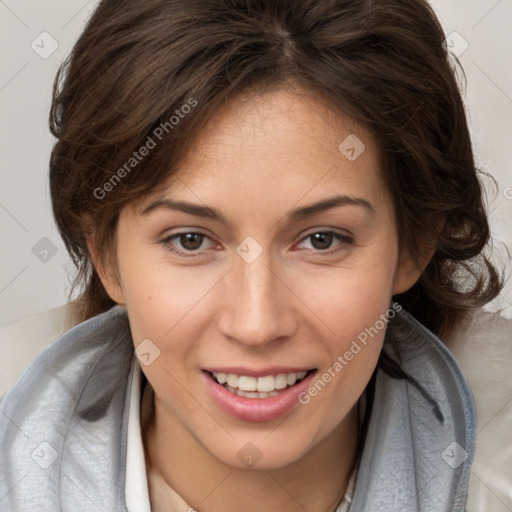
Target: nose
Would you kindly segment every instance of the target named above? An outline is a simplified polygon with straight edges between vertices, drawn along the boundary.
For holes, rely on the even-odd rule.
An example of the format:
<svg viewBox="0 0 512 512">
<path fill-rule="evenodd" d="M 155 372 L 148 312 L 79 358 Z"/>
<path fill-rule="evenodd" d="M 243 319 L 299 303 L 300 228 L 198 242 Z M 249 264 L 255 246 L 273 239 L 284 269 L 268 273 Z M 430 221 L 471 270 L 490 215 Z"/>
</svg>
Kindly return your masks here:
<svg viewBox="0 0 512 512">
<path fill-rule="evenodd" d="M 296 329 L 297 321 L 294 304 L 296 305 L 297 299 L 290 288 L 289 277 L 287 280 L 283 267 L 275 264 L 271 265 L 269 252 L 264 250 L 262 254 L 254 261 L 249 263 L 235 253 L 234 267 L 227 277 L 224 290 L 223 307 L 219 322 L 219 327 L 224 336 L 238 343 L 253 347 L 265 346 L 273 341 L 285 339 L 293 335 Z"/>
</svg>

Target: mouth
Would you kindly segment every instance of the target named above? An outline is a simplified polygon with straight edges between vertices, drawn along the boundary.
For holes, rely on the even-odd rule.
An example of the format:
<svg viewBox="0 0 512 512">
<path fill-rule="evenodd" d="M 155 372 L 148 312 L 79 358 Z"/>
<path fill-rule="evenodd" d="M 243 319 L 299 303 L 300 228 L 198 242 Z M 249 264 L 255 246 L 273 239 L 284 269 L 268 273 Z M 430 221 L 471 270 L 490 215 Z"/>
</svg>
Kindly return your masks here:
<svg viewBox="0 0 512 512">
<path fill-rule="evenodd" d="M 224 412 L 236 419 L 251 422 L 261 422 L 274 420 L 291 411 L 300 404 L 299 397 L 311 384 L 317 369 L 296 368 L 278 369 L 256 372 L 245 369 L 215 369 L 203 370 L 206 387 L 211 398 Z"/>
<path fill-rule="evenodd" d="M 259 398 L 264 399 L 275 397 L 300 383 L 310 374 L 316 371 L 315 368 L 310 370 L 297 372 L 273 374 L 257 377 L 245 375 L 238 375 L 233 373 L 213 372 L 208 372 L 213 380 L 214 380 L 232 394 L 242 397 L 253 399 Z"/>
</svg>

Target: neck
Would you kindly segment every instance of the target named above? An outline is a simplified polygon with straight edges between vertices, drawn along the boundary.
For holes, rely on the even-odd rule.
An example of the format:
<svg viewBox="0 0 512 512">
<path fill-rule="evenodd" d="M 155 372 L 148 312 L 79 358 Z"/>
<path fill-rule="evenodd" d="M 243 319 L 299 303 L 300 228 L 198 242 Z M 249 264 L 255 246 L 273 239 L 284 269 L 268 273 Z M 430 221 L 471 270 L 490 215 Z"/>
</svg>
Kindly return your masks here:
<svg viewBox="0 0 512 512">
<path fill-rule="evenodd" d="M 355 406 L 339 425 L 325 438 L 317 444 L 304 456 L 287 466 L 264 470 L 252 468 L 242 469 L 230 466 L 214 457 L 171 415 L 162 410 L 156 402 L 143 429 L 143 437 L 152 510 L 165 510 L 167 496 L 174 491 L 199 512 L 259 512 L 263 510 L 286 510 L 290 512 L 309 510 L 335 511 L 343 497 L 354 466 L 358 433 L 358 410 Z"/>
</svg>

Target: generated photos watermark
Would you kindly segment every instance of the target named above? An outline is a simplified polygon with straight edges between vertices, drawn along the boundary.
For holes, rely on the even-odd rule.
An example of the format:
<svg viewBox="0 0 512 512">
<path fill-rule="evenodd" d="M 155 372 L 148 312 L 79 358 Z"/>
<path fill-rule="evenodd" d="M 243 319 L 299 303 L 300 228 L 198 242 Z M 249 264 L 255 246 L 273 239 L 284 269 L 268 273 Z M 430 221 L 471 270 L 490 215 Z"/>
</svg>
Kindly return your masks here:
<svg viewBox="0 0 512 512">
<path fill-rule="evenodd" d="M 168 134 L 180 123 L 181 119 L 185 118 L 197 104 L 197 100 L 190 98 L 180 108 L 175 110 L 175 114 L 170 117 L 168 121 L 164 121 L 157 126 L 147 138 L 145 142 L 140 146 L 138 150 L 132 152 L 132 156 L 100 187 L 95 188 L 93 194 L 96 199 L 103 200 L 121 181 L 126 176 L 157 146 L 158 142 L 161 142 L 166 134 Z"/>
<path fill-rule="evenodd" d="M 385 329 L 389 320 L 394 318 L 403 308 L 399 303 L 394 302 L 390 308 L 376 320 L 373 326 L 366 328 L 358 334 L 357 338 L 352 341 L 349 349 L 337 357 L 336 361 L 321 375 L 314 382 L 306 391 L 301 392 L 298 396 L 298 400 L 301 404 L 306 405 L 334 378 L 344 369 L 355 356 L 361 352 L 362 348 L 368 344 L 369 339 L 372 339 Z"/>
</svg>

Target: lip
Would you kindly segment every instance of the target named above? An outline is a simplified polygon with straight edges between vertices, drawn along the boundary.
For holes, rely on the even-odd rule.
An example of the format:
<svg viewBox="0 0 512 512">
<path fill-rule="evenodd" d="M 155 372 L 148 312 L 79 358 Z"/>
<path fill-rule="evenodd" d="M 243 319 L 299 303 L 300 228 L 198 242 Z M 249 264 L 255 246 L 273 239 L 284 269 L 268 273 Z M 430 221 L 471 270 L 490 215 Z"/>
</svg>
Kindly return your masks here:
<svg viewBox="0 0 512 512">
<path fill-rule="evenodd" d="M 253 422 L 262 422 L 274 420 L 289 412 L 300 403 L 298 399 L 299 394 L 309 387 L 312 380 L 317 371 L 313 371 L 300 382 L 282 392 L 278 396 L 266 398 L 247 398 L 234 395 L 217 382 L 210 374 L 210 370 L 203 370 L 203 377 L 210 395 L 214 401 L 224 412 L 237 419 Z M 232 367 L 228 369 L 214 370 L 223 373 L 233 373 L 238 375 L 257 376 L 284 373 L 294 373 L 297 369 L 283 371 L 283 368 L 268 370 L 251 372 L 246 369 Z M 308 371 L 303 369 L 297 371 Z"/>
</svg>

